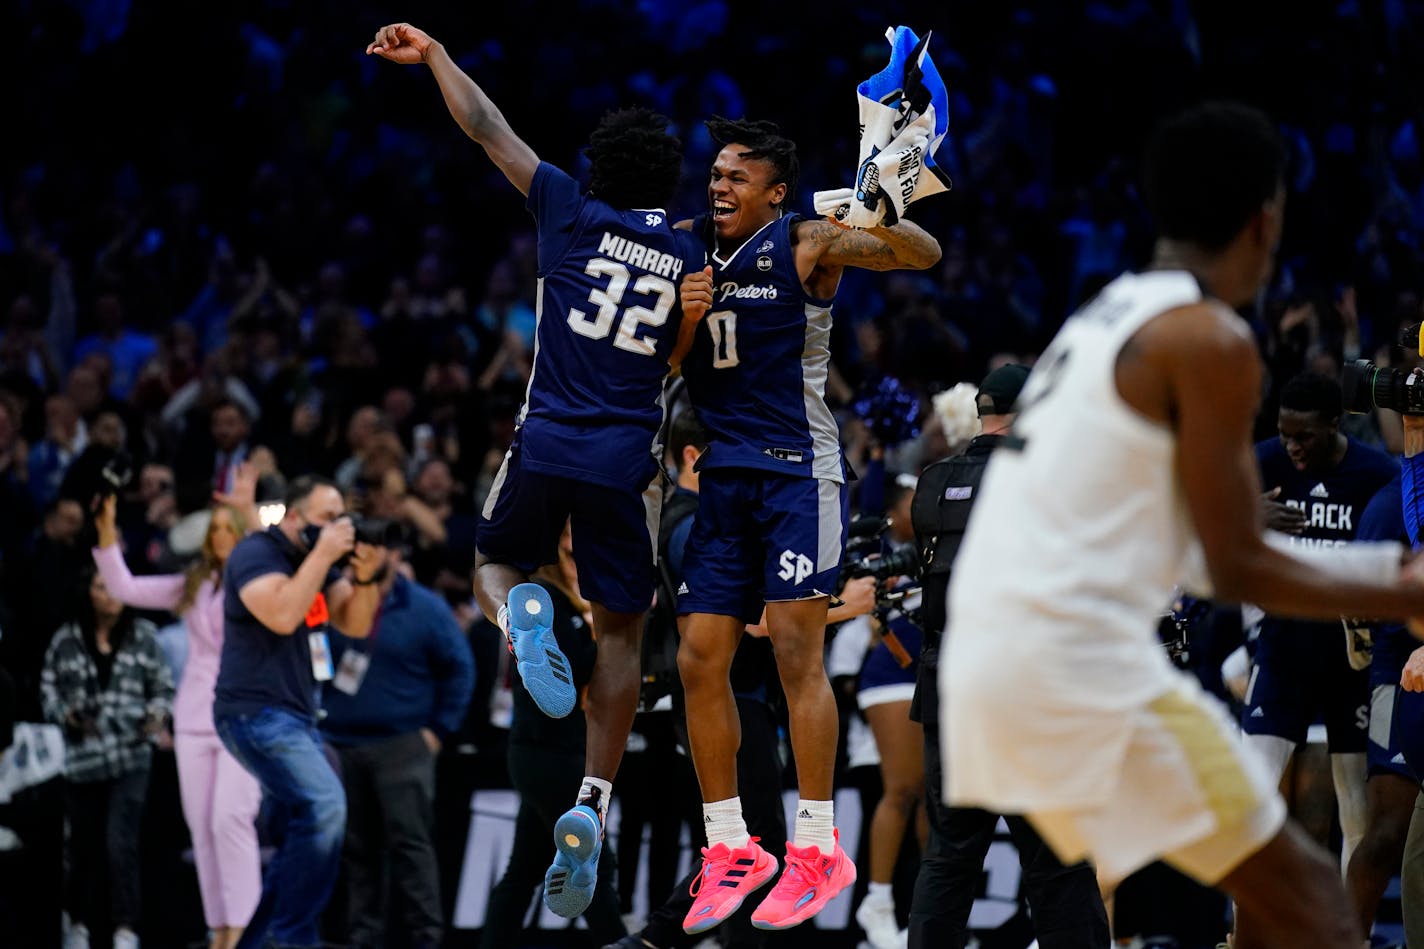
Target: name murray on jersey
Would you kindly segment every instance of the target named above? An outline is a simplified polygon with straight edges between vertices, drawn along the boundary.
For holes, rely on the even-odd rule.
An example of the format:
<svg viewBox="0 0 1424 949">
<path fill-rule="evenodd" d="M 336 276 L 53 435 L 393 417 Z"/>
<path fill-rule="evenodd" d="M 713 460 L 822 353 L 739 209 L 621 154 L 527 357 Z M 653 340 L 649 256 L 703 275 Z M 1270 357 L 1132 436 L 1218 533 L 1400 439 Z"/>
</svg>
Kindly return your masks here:
<svg viewBox="0 0 1424 949">
<path fill-rule="evenodd" d="M 680 276 L 683 266 L 683 261 L 674 255 L 663 253 L 626 238 L 614 235 L 605 231 L 600 242 L 598 250 L 599 255 L 643 269 L 660 276 L 676 279 Z"/>
</svg>

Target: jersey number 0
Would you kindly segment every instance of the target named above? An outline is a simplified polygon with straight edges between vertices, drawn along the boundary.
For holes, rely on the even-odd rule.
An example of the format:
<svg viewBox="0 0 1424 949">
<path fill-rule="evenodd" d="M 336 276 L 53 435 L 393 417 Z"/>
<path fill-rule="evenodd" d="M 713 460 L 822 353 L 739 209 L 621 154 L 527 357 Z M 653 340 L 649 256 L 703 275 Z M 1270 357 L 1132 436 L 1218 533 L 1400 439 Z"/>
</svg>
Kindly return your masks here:
<svg viewBox="0 0 1424 949">
<path fill-rule="evenodd" d="M 650 356 L 655 354 L 658 340 L 650 335 L 638 335 L 639 326 L 658 327 L 664 325 L 676 297 L 676 288 L 668 279 L 645 273 L 632 283 L 633 293 L 655 295 L 657 299 L 653 308 L 632 305 L 624 310 L 612 345 L 629 352 Z M 568 324 L 576 333 L 595 340 L 605 339 L 612 329 L 630 280 L 629 269 L 621 263 L 604 258 L 593 258 L 586 266 L 585 273 L 594 277 L 607 277 L 609 281 L 606 289 L 595 288 L 589 293 L 588 302 L 598 308 L 592 317 L 580 309 L 570 309 Z"/>
</svg>

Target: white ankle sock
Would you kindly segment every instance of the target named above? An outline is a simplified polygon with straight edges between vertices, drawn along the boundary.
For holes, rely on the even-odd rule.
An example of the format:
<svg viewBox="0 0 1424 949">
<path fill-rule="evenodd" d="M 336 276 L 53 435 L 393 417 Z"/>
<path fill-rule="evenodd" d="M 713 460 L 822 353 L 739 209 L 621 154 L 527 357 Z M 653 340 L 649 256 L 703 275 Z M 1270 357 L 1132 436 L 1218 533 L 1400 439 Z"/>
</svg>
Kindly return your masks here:
<svg viewBox="0 0 1424 949">
<path fill-rule="evenodd" d="M 502 633 L 508 638 L 509 630 L 509 612 L 507 604 L 500 604 L 497 611 L 496 624 Z"/>
<path fill-rule="evenodd" d="M 893 888 L 891 883 L 885 883 L 869 882 L 866 900 L 868 902 L 893 905 Z"/>
<path fill-rule="evenodd" d="M 800 848 L 816 846 L 824 856 L 832 854 L 835 846 L 833 814 L 833 801 L 811 801 L 800 799 L 797 806 L 793 844 Z"/>
<path fill-rule="evenodd" d="M 705 830 L 709 849 L 722 842 L 732 849 L 748 846 L 750 839 L 742 813 L 740 798 L 735 797 L 721 801 L 703 804 Z"/>
<path fill-rule="evenodd" d="M 606 816 L 611 796 L 612 785 L 609 781 L 591 776 L 585 776 L 576 800 L 576 804 L 590 806 L 597 812 L 601 827 L 606 821 Z"/>
</svg>

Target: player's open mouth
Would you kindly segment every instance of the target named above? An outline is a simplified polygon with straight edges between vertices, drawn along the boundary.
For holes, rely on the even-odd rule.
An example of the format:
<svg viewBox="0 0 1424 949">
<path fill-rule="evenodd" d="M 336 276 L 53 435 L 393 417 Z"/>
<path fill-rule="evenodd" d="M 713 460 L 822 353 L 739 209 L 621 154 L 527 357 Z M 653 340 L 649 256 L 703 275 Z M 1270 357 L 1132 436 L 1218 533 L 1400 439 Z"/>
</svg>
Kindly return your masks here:
<svg viewBox="0 0 1424 949">
<path fill-rule="evenodd" d="M 736 212 L 737 208 L 733 205 L 729 203 L 721 201 L 714 201 L 712 211 L 714 219 L 726 219 Z"/>
</svg>

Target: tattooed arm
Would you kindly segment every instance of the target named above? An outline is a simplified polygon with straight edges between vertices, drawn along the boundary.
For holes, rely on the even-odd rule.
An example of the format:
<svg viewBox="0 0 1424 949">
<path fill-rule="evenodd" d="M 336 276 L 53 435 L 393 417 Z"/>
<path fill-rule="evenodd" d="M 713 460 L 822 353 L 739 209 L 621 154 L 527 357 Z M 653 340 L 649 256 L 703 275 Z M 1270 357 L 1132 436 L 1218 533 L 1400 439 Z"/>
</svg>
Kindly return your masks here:
<svg viewBox="0 0 1424 949">
<path fill-rule="evenodd" d="M 856 267 L 880 271 L 900 269 L 928 269 L 942 257 L 939 243 L 923 229 L 903 218 L 895 226 L 855 230 L 848 229 L 826 220 L 806 220 L 799 223 L 794 233 L 797 269 L 804 286 L 815 297 L 826 298 L 834 294 L 844 267 Z"/>
<path fill-rule="evenodd" d="M 855 230 L 847 229 L 825 220 L 803 222 L 797 229 L 798 242 L 808 245 L 807 250 L 817 251 L 815 264 L 825 268 L 859 267 L 874 270 L 912 269 L 923 270 L 933 266 L 941 257 L 940 245 L 930 234 L 910 221 L 903 219 L 894 226 Z"/>
</svg>

